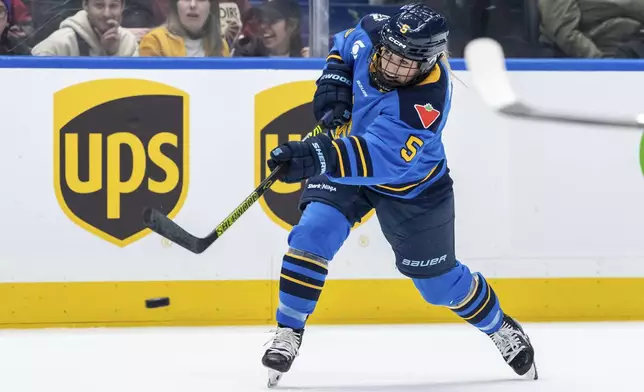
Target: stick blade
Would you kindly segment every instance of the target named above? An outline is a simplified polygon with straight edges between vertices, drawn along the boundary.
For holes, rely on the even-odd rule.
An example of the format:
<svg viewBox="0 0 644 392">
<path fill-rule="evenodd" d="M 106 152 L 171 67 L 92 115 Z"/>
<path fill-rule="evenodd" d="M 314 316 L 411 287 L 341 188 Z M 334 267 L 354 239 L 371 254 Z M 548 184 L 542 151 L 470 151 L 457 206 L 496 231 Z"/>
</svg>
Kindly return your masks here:
<svg viewBox="0 0 644 392">
<path fill-rule="evenodd" d="M 464 55 L 468 71 L 470 72 L 473 82 L 478 93 L 485 102 L 496 110 L 500 110 L 506 107 L 516 104 L 518 100 L 513 90 L 508 76 L 503 49 L 498 42 L 490 38 L 478 38 L 469 42 L 465 49 Z"/>
<path fill-rule="evenodd" d="M 490 38 L 478 38 L 469 42 L 466 46 L 464 53 L 465 60 L 474 85 L 478 93 L 484 102 L 500 114 L 522 119 L 599 126 L 608 126 L 640 131 L 644 128 L 644 115 L 634 116 L 620 116 L 614 117 L 593 115 L 586 113 L 557 112 L 556 110 L 541 110 L 526 104 L 518 99 L 511 85 L 505 62 L 505 56 L 501 45 L 496 41 Z"/>
<path fill-rule="evenodd" d="M 164 214 L 153 208 L 144 208 L 143 215 L 143 219 L 145 226 L 160 235 L 192 252 L 198 254 L 202 253 L 207 247 L 206 241 L 192 235 L 186 231 Z"/>
<path fill-rule="evenodd" d="M 644 129 L 644 114 L 640 114 L 636 116 L 636 122 L 639 126 L 640 129 Z"/>
<path fill-rule="evenodd" d="M 552 110 L 544 111 L 521 103 L 517 103 L 506 107 L 500 110 L 500 113 L 509 116 L 531 120 L 559 123 L 566 123 L 580 125 L 587 125 L 597 127 L 618 127 L 627 130 L 641 131 L 644 127 L 642 115 L 632 117 L 630 116 L 596 116 L 588 114 L 584 114 L 565 112 L 559 112 Z"/>
</svg>

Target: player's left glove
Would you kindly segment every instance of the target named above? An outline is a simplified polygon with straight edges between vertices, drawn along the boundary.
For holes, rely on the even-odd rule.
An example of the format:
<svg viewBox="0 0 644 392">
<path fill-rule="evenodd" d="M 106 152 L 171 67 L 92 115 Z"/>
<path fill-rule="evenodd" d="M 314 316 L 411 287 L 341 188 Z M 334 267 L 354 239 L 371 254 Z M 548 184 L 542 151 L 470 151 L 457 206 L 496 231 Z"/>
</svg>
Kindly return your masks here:
<svg viewBox="0 0 644 392">
<path fill-rule="evenodd" d="M 332 119 L 325 124 L 332 127 L 340 126 L 348 122 L 351 118 L 351 113 L 353 105 L 352 78 L 352 67 L 348 65 L 330 63 L 326 67 L 321 76 L 316 82 L 317 86 L 313 100 L 314 116 L 318 122 L 328 110 L 333 111 Z"/>
<path fill-rule="evenodd" d="M 325 173 L 335 173 L 337 166 L 337 154 L 330 138 L 324 134 L 320 134 L 317 136 L 309 138 L 304 141 L 294 141 L 283 144 L 272 150 L 270 154 L 271 158 L 267 162 L 268 165 L 272 172 L 280 163 L 285 163 L 286 167 L 279 176 L 280 181 L 287 183 L 296 183 L 314 176 L 321 175 Z"/>
</svg>

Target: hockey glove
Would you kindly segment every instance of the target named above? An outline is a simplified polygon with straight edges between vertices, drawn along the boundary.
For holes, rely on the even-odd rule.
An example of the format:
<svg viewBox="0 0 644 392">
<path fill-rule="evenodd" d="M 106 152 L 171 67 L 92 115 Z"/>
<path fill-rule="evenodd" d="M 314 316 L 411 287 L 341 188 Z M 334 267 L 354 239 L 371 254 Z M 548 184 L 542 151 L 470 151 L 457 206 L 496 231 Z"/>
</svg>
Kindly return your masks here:
<svg viewBox="0 0 644 392">
<path fill-rule="evenodd" d="M 332 110 L 333 114 L 332 119 L 325 125 L 336 127 L 345 124 L 350 120 L 353 103 L 352 76 L 352 70 L 351 66 L 344 64 L 329 63 L 321 76 L 317 81 L 317 88 L 313 98 L 314 116 L 318 122 L 328 110 Z"/>
<path fill-rule="evenodd" d="M 283 144 L 272 150 L 270 154 L 271 158 L 267 161 L 268 166 L 272 171 L 280 164 L 285 163 L 286 167 L 282 172 L 279 177 L 282 182 L 289 183 L 296 183 L 314 176 L 321 175 L 325 173 L 334 173 L 337 168 L 337 154 L 330 138 L 326 134 L 321 134 L 315 137 L 312 137 L 304 141 L 294 141 Z"/>
</svg>

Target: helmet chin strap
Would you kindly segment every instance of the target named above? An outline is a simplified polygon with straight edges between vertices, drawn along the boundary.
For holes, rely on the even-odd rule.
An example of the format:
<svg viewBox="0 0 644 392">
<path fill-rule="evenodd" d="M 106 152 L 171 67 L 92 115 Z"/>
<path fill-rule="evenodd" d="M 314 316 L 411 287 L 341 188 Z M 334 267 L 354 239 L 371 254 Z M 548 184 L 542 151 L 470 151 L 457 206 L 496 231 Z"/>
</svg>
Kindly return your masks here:
<svg viewBox="0 0 644 392">
<path fill-rule="evenodd" d="M 438 54 L 432 58 L 422 63 L 421 64 L 421 71 L 424 65 L 429 72 L 435 66 L 439 59 L 442 55 L 442 52 L 441 54 Z"/>
</svg>

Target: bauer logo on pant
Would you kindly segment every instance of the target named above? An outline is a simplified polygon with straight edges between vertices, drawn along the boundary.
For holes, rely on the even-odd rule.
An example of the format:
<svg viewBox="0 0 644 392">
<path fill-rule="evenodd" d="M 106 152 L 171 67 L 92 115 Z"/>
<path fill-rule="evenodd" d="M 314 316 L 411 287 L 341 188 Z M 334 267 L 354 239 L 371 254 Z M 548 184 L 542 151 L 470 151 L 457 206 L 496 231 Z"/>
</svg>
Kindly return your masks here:
<svg viewBox="0 0 644 392">
<path fill-rule="evenodd" d="M 188 177 L 188 96 L 185 92 L 163 84 L 144 80 L 128 79 L 112 79 L 86 82 L 69 87 L 54 94 L 54 187 L 59 204 L 69 218 L 84 229 L 116 245 L 124 246 L 137 240 L 150 232 L 143 224 L 142 211 L 145 206 L 154 207 L 173 218 L 181 207 L 187 193 Z"/>
</svg>

